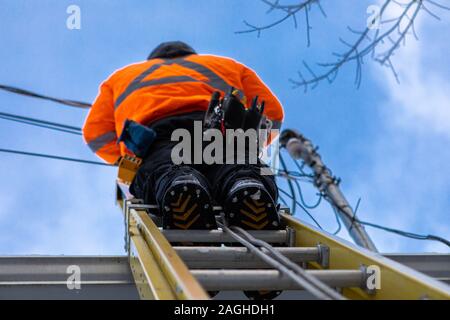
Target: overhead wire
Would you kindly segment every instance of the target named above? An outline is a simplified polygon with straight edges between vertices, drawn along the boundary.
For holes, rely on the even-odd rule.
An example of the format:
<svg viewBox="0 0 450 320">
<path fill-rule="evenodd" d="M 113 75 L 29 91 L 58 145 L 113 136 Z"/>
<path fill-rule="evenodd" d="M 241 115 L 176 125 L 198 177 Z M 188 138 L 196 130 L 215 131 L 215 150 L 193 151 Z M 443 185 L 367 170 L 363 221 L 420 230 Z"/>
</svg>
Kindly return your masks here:
<svg viewBox="0 0 450 320">
<path fill-rule="evenodd" d="M 430 235 L 424 235 L 405 231 L 384 226 L 383 226 L 369 222 L 363 221 L 358 219 L 357 221 L 361 224 L 393 233 L 406 237 L 418 240 L 430 240 L 440 242 L 445 245 L 449 247 L 450 247 L 450 241 L 442 237 L 434 235 L 428 234 Z"/>
<path fill-rule="evenodd" d="M 310 212 L 305 208 L 296 200 L 294 200 L 294 198 L 289 193 L 282 189 L 283 188 L 278 187 L 279 191 L 281 192 L 291 199 L 295 201 L 298 206 L 309 216 L 311 220 L 313 220 L 316 225 L 322 230 L 324 230 L 322 227 Z"/>
<path fill-rule="evenodd" d="M 336 235 L 341 231 L 342 227 L 342 226 L 337 210 L 332 206 L 334 213 L 336 222 L 338 226 L 336 230 L 336 231 L 333 232 L 334 235 Z"/>
<path fill-rule="evenodd" d="M 289 171 L 283 157 L 280 152 L 280 162 L 283 168 L 278 175 L 287 178 L 288 185 L 291 193 L 290 196 L 285 190 L 279 189 L 292 199 L 292 213 L 295 213 L 297 205 L 305 211 L 312 220 L 322 229 L 320 225 L 306 209 L 308 207 L 304 201 L 300 186 L 298 184 L 297 178 L 311 177 L 311 175 L 307 175 L 295 158 L 294 161 L 300 173 L 295 176 L 292 171 Z M 0 118 L 2 119 L 49 129 L 79 135 L 81 135 L 81 128 L 66 125 L 42 120 L 0 112 Z M 12 93 L 39 99 L 50 101 L 68 106 L 86 109 L 91 107 L 90 103 L 75 100 L 58 98 L 41 94 L 24 89 L 8 85 L 0 84 L 0 89 Z M 353 221 L 357 221 L 358 223 L 410 238 L 421 240 L 431 240 L 438 241 L 450 247 L 450 241 L 438 236 L 432 235 L 423 235 L 387 227 L 373 223 L 360 220 L 355 217 L 351 217 Z M 8 149 L 0 149 L 0 152 L 10 153 L 61 160 L 97 165 L 108 166 L 112 165 L 100 162 L 73 158 L 54 155 L 35 153 L 24 151 Z M 302 204 L 297 201 L 291 178 L 293 178 L 296 182 Z M 342 209 L 338 208 L 338 210 L 345 213 Z M 339 224 L 337 233 L 341 227 Z M 315 208 L 315 206 L 309 208 Z"/>
<path fill-rule="evenodd" d="M 286 201 L 283 196 L 279 195 L 278 196 L 278 197 L 284 205 L 288 207 L 288 205 Z"/>
<path fill-rule="evenodd" d="M 294 215 L 296 211 L 296 207 L 297 203 L 296 197 L 292 182 L 290 179 L 287 179 L 288 186 L 290 190 L 292 197 L 292 203 L 291 210 L 292 210 L 291 214 Z M 281 153 L 279 153 L 279 157 L 283 170 L 287 171 L 287 166 L 285 162 L 283 157 L 282 157 Z"/>
<path fill-rule="evenodd" d="M 355 210 L 353 210 L 355 213 L 353 216 L 349 216 L 353 223 L 357 223 L 392 233 L 405 237 L 417 240 L 428 240 L 437 241 L 442 243 L 450 247 L 450 241 L 442 237 L 430 234 L 428 235 L 419 234 L 411 232 L 393 228 L 388 227 L 378 224 L 370 222 L 364 221 L 356 217 L 356 213 L 360 203 L 360 198 L 358 201 Z M 326 196 L 326 200 L 330 202 L 337 215 L 337 210 L 343 214 L 348 216 L 348 213 L 337 205 L 338 204 L 333 204 L 332 200 L 327 197 Z"/>
<path fill-rule="evenodd" d="M 299 165 L 299 161 L 298 160 L 291 157 L 291 159 L 295 160 L 294 161 L 294 165 L 295 164 L 299 171 L 300 172 L 305 175 L 308 175 L 304 172 L 304 168 L 305 164 L 303 161 L 302 165 Z"/>
<path fill-rule="evenodd" d="M 34 122 L 41 124 L 48 125 L 65 129 L 81 132 L 82 128 L 59 123 L 40 119 L 33 118 L 20 115 L 3 112 L 0 112 L 0 116 L 9 118 L 14 119 L 27 121 Z"/>
<path fill-rule="evenodd" d="M 46 129 L 62 132 L 76 135 L 80 136 L 83 134 L 79 131 L 72 130 L 68 129 L 65 129 L 54 126 L 44 124 L 40 124 L 39 122 L 24 120 L 23 120 L 16 118 L 5 116 L 0 115 L 0 119 L 6 120 L 29 125 Z"/>
<path fill-rule="evenodd" d="M 77 162 L 87 164 L 106 166 L 113 166 L 113 165 L 106 163 L 95 161 L 80 159 L 61 156 L 55 155 L 36 153 L 18 150 L 0 148 L 0 152 L 7 153 L 24 155 L 29 156 L 39 157 L 66 161 Z"/>
<path fill-rule="evenodd" d="M 356 212 L 359 206 L 360 200 L 359 198 L 355 210 L 353 210 L 355 213 L 353 216 L 349 217 L 353 223 L 357 222 L 357 223 L 382 230 L 402 236 L 413 239 L 420 240 L 428 240 L 437 241 L 442 243 L 450 247 L 450 241 L 442 237 L 430 234 L 426 235 L 409 232 L 384 226 L 370 222 L 364 221 L 357 218 L 356 217 Z M 324 195 L 321 195 L 321 198 L 325 198 L 332 205 L 338 226 L 337 230 L 332 233 L 335 234 L 339 233 L 342 227 L 342 225 L 339 219 L 337 210 L 343 214 L 348 215 L 346 211 L 341 208 L 329 198 Z M 296 204 L 305 211 L 312 220 L 318 225 L 320 229 L 323 229 L 318 223 L 317 221 L 310 212 L 306 210 L 305 202 L 302 199 L 301 189 L 299 188 L 300 199 L 302 203 L 300 203 L 295 199 Z M 296 165 L 300 175 L 306 174 L 301 166 L 298 164 L 298 160 L 292 158 Z M 279 188 L 279 190 L 294 201 L 293 191 L 291 189 L 291 195 L 286 191 Z M 281 165 L 286 164 L 280 153 L 280 161 Z M 284 171 L 288 172 L 287 165 L 283 166 Z M 289 180 L 289 178 L 283 177 L 285 178 Z M 313 181 L 307 181 L 311 183 Z M 284 176 L 280 175 L 282 177 Z"/>
<path fill-rule="evenodd" d="M 318 199 L 316 203 L 312 205 L 308 205 L 304 199 L 300 184 L 297 180 L 294 180 L 294 182 L 297 188 L 298 193 L 300 198 L 300 202 L 302 203 L 305 208 L 309 209 L 313 209 L 317 208 L 320 204 L 322 199 L 322 194 L 319 193 L 318 195 Z"/>
<path fill-rule="evenodd" d="M 50 101 L 61 104 L 73 107 L 81 108 L 86 109 L 91 107 L 90 103 L 67 99 L 58 98 L 45 95 L 37 93 L 24 89 L 8 85 L 0 84 L 0 90 L 3 90 L 12 93 L 39 99 Z"/>
</svg>

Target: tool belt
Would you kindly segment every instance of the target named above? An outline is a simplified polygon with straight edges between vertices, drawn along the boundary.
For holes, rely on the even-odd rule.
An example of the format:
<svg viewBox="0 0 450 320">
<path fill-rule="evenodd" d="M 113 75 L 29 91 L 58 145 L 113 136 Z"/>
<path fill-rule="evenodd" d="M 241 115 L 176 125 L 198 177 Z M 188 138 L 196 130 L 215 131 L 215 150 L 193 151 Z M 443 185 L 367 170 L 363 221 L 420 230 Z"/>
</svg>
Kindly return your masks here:
<svg viewBox="0 0 450 320">
<path fill-rule="evenodd" d="M 205 131 L 209 129 L 219 129 L 224 135 L 226 129 L 241 129 L 245 131 L 251 129 L 258 131 L 261 129 L 267 128 L 266 118 L 263 114 L 265 102 L 258 103 L 258 96 L 253 98 L 251 106 L 247 109 L 237 96 L 233 86 L 226 95 L 221 100 L 219 91 L 217 91 L 212 94 L 208 109 L 205 115 L 203 127 Z"/>
</svg>

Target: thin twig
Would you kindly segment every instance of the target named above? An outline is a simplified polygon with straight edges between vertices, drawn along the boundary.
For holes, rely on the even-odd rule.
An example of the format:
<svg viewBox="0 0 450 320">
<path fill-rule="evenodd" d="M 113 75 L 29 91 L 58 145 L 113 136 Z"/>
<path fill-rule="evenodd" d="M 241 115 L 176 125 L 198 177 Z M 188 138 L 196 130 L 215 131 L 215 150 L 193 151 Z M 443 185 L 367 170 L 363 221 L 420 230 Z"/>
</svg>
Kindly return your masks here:
<svg viewBox="0 0 450 320">
<path fill-rule="evenodd" d="M 314 70 L 307 62 L 303 61 L 303 68 L 309 76 L 304 77 L 304 72 L 298 70 L 298 79 L 288 79 L 294 88 L 303 87 L 305 93 L 309 87 L 313 89 L 324 80 L 331 83 L 335 80 L 342 66 L 354 61 L 356 65 L 355 78 L 355 84 L 358 88 L 361 84 L 364 59 L 367 55 L 374 61 L 387 68 L 391 71 L 397 82 L 399 82 L 399 77 L 392 62 L 392 57 L 401 45 L 405 45 L 407 36 L 411 35 L 418 40 L 415 26 L 415 22 L 420 12 L 425 12 L 434 18 L 440 20 L 439 16 L 430 9 L 450 10 L 450 8 L 434 0 L 406 0 L 402 2 L 395 0 L 385 0 L 374 20 L 378 20 L 379 26 L 374 29 L 372 25 L 361 31 L 348 27 L 349 32 L 357 37 L 352 43 L 341 38 L 339 40 L 348 49 L 340 53 L 333 52 L 334 61 L 315 64 L 323 70 L 319 71 Z M 259 36 L 261 32 L 276 26 L 291 18 L 294 20 L 294 27 L 298 26 L 296 16 L 302 9 L 305 13 L 306 34 L 307 46 L 311 43 L 310 33 L 311 29 L 309 12 L 312 6 L 316 5 L 326 18 L 320 0 L 301 0 L 297 4 L 283 5 L 278 1 L 260 0 L 269 6 L 268 12 L 280 11 L 284 13 L 283 17 L 267 25 L 259 26 L 244 22 L 249 28 L 236 33 L 255 33 Z M 385 18 L 386 12 L 394 6 L 401 8 L 400 14 L 393 18 Z"/>
</svg>

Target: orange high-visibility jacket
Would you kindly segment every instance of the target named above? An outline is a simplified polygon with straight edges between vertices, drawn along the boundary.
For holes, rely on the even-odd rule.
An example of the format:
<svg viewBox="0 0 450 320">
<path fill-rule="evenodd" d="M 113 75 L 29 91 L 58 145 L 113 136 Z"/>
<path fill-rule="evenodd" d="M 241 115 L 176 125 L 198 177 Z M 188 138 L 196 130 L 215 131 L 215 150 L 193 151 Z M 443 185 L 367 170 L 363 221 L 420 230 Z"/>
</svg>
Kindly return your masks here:
<svg viewBox="0 0 450 320">
<path fill-rule="evenodd" d="M 237 89 L 240 99 L 244 97 L 248 108 L 252 99 L 257 95 L 266 102 L 264 113 L 273 123 L 273 129 L 280 128 L 284 115 L 282 106 L 275 96 L 256 74 L 253 70 L 229 58 L 210 55 L 200 55 L 194 54 L 177 58 L 167 59 L 154 59 L 130 65 L 115 72 L 105 81 L 101 84 L 98 95 L 90 110 L 83 127 L 83 136 L 89 147 L 101 158 L 107 162 L 113 164 L 125 153 L 130 153 L 123 143 L 117 144 L 117 140 L 122 131 L 125 120 L 129 119 L 146 125 L 154 121 L 170 116 L 197 111 L 206 111 L 213 91 L 219 91 L 224 95 L 231 86 Z"/>
</svg>

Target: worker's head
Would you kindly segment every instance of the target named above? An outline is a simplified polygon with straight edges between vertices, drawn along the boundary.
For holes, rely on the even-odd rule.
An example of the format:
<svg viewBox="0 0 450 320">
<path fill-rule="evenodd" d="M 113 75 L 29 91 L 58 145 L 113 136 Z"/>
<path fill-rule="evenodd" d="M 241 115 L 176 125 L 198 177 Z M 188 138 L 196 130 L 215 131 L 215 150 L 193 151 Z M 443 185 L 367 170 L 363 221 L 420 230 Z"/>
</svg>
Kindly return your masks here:
<svg viewBox="0 0 450 320">
<path fill-rule="evenodd" d="M 186 43 L 179 41 L 171 41 L 169 42 L 164 42 L 158 45 L 150 54 L 147 59 L 164 58 L 172 58 L 179 57 L 192 54 L 196 54 L 196 51 Z"/>
</svg>

